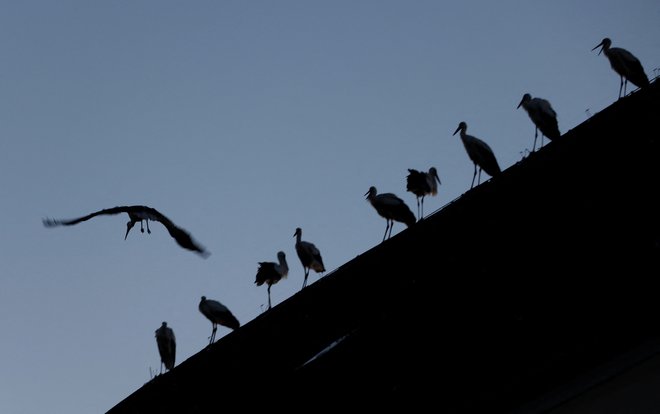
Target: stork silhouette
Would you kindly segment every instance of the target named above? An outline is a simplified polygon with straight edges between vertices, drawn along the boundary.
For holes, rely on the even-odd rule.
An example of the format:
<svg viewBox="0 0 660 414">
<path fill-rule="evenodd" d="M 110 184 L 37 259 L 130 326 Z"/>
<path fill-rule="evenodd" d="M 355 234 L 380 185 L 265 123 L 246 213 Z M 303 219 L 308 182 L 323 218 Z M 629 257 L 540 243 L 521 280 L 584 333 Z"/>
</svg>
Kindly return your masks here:
<svg viewBox="0 0 660 414">
<path fill-rule="evenodd" d="M 222 325 L 236 331 L 240 326 L 240 323 L 226 306 L 215 300 L 208 299 L 203 295 L 197 309 L 212 323 L 212 333 L 209 339 L 209 346 L 214 342 L 218 324 Z"/>
<path fill-rule="evenodd" d="M 265 283 L 267 284 L 268 300 L 268 309 L 271 309 L 271 298 L 270 291 L 272 285 L 287 277 L 289 269 L 286 259 L 286 254 L 282 251 L 277 252 L 278 263 L 272 262 L 259 262 L 259 267 L 257 271 L 255 283 L 258 287 Z"/>
<path fill-rule="evenodd" d="M 437 194 L 438 186 L 441 182 L 435 167 L 431 167 L 428 172 L 420 171 L 413 169 L 408 169 L 409 173 L 406 179 L 406 190 L 416 195 L 417 203 L 417 209 L 418 219 L 423 219 L 423 205 L 425 196 L 429 195 L 434 196 Z"/>
<path fill-rule="evenodd" d="M 382 241 L 390 237 L 394 221 L 404 222 L 408 228 L 416 222 L 416 218 L 414 214 L 401 198 L 392 193 L 386 193 L 378 194 L 375 186 L 371 186 L 365 194 L 366 198 L 371 204 L 380 216 L 386 219 L 387 222 L 384 236 Z"/>
<path fill-rule="evenodd" d="M 163 369 L 164 365 L 167 371 L 171 370 L 175 366 L 176 344 L 175 336 L 172 328 L 168 327 L 166 322 L 162 322 L 162 326 L 155 331 L 155 335 L 161 361 L 161 368 L 160 372 L 162 375 Z"/>
<path fill-rule="evenodd" d="M 467 126 L 466 122 L 460 122 L 458 127 L 453 134 L 454 135 L 460 131 L 460 136 L 466 151 L 469 157 L 472 161 L 474 165 L 474 170 L 471 188 L 474 186 L 474 182 L 478 170 L 478 185 L 480 182 L 480 177 L 482 169 L 492 177 L 502 172 L 493 152 L 489 145 L 479 138 L 466 134 Z"/>
<path fill-rule="evenodd" d="M 294 236 L 296 239 L 295 248 L 305 273 L 302 288 L 306 288 L 309 273 L 312 268 L 315 272 L 320 273 L 325 272 L 325 269 L 320 251 L 313 243 L 301 240 L 302 230 L 299 226 L 295 231 Z"/>
<path fill-rule="evenodd" d="M 549 101 L 538 97 L 532 98 L 529 93 L 525 93 L 517 107 L 518 109 L 522 106 L 535 126 L 535 134 L 534 143 L 532 151 L 535 151 L 535 147 L 537 140 L 539 129 L 542 133 L 541 144 L 541 148 L 543 145 L 543 138 L 544 136 L 551 140 L 559 138 L 561 134 L 558 127 L 557 115 Z"/>
<path fill-rule="evenodd" d="M 125 240 L 133 227 L 139 222 L 141 227 L 141 232 L 144 233 L 144 222 L 146 222 L 147 233 L 151 233 L 149 226 L 149 220 L 159 222 L 165 226 L 169 233 L 181 247 L 195 252 L 205 258 L 211 255 L 207 250 L 194 241 L 190 234 L 185 230 L 175 225 L 171 220 L 155 209 L 150 207 L 138 205 L 133 206 L 121 206 L 100 210 L 81 217 L 69 220 L 53 219 L 43 219 L 43 223 L 46 227 L 65 226 L 74 225 L 83 222 L 100 215 L 114 215 L 122 213 L 127 213 L 129 218 L 125 235 Z"/>
<path fill-rule="evenodd" d="M 626 93 L 627 82 L 629 81 L 639 88 L 648 86 L 650 82 L 639 59 L 627 50 L 619 47 L 611 47 L 611 40 L 605 37 L 601 42 L 592 49 L 592 51 L 600 47 L 599 56 L 602 52 L 608 59 L 612 68 L 620 77 L 619 100 L 622 96 L 622 88 L 624 97 Z"/>
</svg>

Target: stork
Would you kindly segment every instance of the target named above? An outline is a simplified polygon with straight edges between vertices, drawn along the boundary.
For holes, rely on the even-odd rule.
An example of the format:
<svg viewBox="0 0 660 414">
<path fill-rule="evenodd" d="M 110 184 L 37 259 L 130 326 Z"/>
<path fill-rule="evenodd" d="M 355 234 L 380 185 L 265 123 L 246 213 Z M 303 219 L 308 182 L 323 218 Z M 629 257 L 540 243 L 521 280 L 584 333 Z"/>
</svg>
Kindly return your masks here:
<svg viewBox="0 0 660 414">
<path fill-rule="evenodd" d="M 163 374 L 163 364 L 168 372 L 170 370 L 175 366 L 176 344 L 175 336 L 172 328 L 168 327 L 167 322 L 162 322 L 162 326 L 155 331 L 155 336 L 161 360 L 161 368 L 160 373 Z"/>
<path fill-rule="evenodd" d="M 629 81 L 639 88 L 641 88 L 649 85 L 649 80 L 640 61 L 631 53 L 625 49 L 611 46 L 612 41 L 608 38 L 604 38 L 601 42 L 592 49 L 592 51 L 600 47 L 599 56 L 602 51 L 608 59 L 612 68 L 620 77 L 619 100 L 622 96 L 622 88 L 624 97 L 626 93 L 627 82 Z"/>
<path fill-rule="evenodd" d="M 419 171 L 414 169 L 408 169 L 409 173 L 407 177 L 407 183 L 406 187 L 407 191 L 411 192 L 416 195 L 417 203 L 417 212 L 419 220 L 423 218 L 423 205 L 425 196 L 430 195 L 434 196 L 437 194 L 438 186 L 441 182 L 435 167 L 431 167 L 428 172 Z"/>
<path fill-rule="evenodd" d="M 204 296 L 202 296 L 198 307 L 200 312 L 212 323 L 212 333 L 208 340 L 210 340 L 209 345 L 210 345 L 214 342 L 218 324 L 229 328 L 235 330 L 240 327 L 240 323 L 227 307 L 215 300 L 208 299 Z"/>
<path fill-rule="evenodd" d="M 287 277 L 289 269 L 286 259 L 286 254 L 282 251 L 277 252 L 278 263 L 272 262 L 259 262 L 259 267 L 257 271 L 255 283 L 258 287 L 265 283 L 267 284 L 268 300 L 268 309 L 271 309 L 271 298 L 270 291 L 272 285 Z"/>
<path fill-rule="evenodd" d="M 559 138 L 561 134 L 558 127 L 557 115 L 549 101 L 538 97 L 532 98 L 529 93 L 525 93 L 517 107 L 517 109 L 522 106 L 529 116 L 532 121 L 535 125 L 535 137 L 532 151 L 535 151 L 535 147 L 537 140 L 539 129 L 542 133 L 541 144 L 541 148 L 543 145 L 543 138 L 544 136 L 551 140 L 554 139 Z"/>
<path fill-rule="evenodd" d="M 474 186 L 474 181 L 478 171 L 478 185 L 480 182 L 481 171 L 483 170 L 492 177 L 502 172 L 493 152 L 487 143 L 480 139 L 471 135 L 466 134 L 467 126 L 466 122 L 460 122 L 458 127 L 453 134 L 454 135 L 460 131 L 460 136 L 469 157 L 472 161 L 474 165 L 474 170 L 471 188 Z"/>
<path fill-rule="evenodd" d="M 416 217 L 402 199 L 392 193 L 386 193 L 378 194 L 375 186 L 371 186 L 365 194 L 366 198 L 376 210 L 379 215 L 386 219 L 387 222 L 384 236 L 382 241 L 390 237 L 394 221 L 398 221 L 404 223 L 408 228 L 416 222 Z"/>
<path fill-rule="evenodd" d="M 169 233 L 181 247 L 196 252 L 206 259 L 210 254 L 207 250 L 195 242 L 187 231 L 175 225 L 171 220 L 155 209 L 150 207 L 137 205 L 131 206 L 121 206 L 100 210 L 81 217 L 69 220 L 51 219 L 43 219 L 44 226 L 49 227 L 53 227 L 62 225 L 67 226 L 74 225 L 83 222 L 100 215 L 114 215 L 122 213 L 127 213 L 129 218 L 125 235 L 125 240 L 135 224 L 139 222 L 141 227 L 140 230 L 144 234 L 144 222 L 146 222 L 147 233 L 151 233 L 149 226 L 149 220 L 159 222 L 165 226 Z"/>
<path fill-rule="evenodd" d="M 296 237 L 295 249 L 302 265 L 304 269 L 304 279 L 302 288 L 306 287 L 310 269 L 313 269 L 317 273 L 325 272 L 325 269 L 320 251 L 313 243 L 301 240 L 302 233 L 302 229 L 299 227 L 295 229 L 294 237 Z"/>
</svg>

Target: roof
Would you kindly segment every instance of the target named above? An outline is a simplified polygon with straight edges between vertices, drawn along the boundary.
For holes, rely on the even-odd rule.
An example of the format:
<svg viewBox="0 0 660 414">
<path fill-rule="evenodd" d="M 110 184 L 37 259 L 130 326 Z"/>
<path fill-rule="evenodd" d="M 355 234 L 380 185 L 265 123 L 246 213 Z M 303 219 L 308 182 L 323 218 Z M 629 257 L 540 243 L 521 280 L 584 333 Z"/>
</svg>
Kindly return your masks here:
<svg viewBox="0 0 660 414">
<path fill-rule="evenodd" d="M 657 317 L 660 306 L 654 286 L 660 269 L 660 185 L 660 88 L 656 83 L 625 97 L 431 215 L 359 256 L 185 361 L 166 374 L 159 375 L 112 408 L 109 413 L 153 412 L 161 409 L 206 413 L 230 398 L 242 406 L 290 407 L 301 398 L 314 399 L 320 407 L 351 401 L 364 404 L 405 403 L 407 407 L 441 406 L 444 412 L 540 412 L 559 405 L 608 378 L 650 357 L 660 350 Z M 603 370 L 617 361 L 619 369 Z"/>
</svg>

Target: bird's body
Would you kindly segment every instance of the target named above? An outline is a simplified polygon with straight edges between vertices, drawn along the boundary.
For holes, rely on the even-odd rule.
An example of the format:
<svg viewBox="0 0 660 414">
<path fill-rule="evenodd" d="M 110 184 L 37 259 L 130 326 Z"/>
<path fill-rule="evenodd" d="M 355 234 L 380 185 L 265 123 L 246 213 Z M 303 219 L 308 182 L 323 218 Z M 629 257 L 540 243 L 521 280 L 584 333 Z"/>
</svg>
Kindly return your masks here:
<svg viewBox="0 0 660 414">
<path fill-rule="evenodd" d="M 172 328 L 168 327 L 166 322 L 162 322 L 162 326 L 155 331 L 155 335 L 161 361 L 161 374 L 163 370 L 163 364 L 167 370 L 171 370 L 175 366 L 176 346 L 176 340 Z"/>
<path fill-rule="evenodd" d="M 417 200 L 418 218 L 423 219 L 423 205 L 425 196 L 429 195 L 433 196 L 437 195 L 438 187 L 441 183 L 435 167 L 431 167 L 428 172 L 419 171 L 414 169 L 408 169 L 409 173 L 406 179 L 406 190 L 416 195 Z"/>
<path fill-rule="evenodd" d="M 127 229 L 125 235 L 125 240 L 135 224 L 139 222 L 141 226 L 141 232 L 144 232 L 144 226 L 143 222 L 146 222 L 147 233 L 151 233 L 149 226 L 149 220 L 159 222 L 165 226 L 169 233 L 181 247 L 195 252 L 206 258 L 211 254 L 201 246 L 195 242 L 187 231 L 175 225 L 171 220 L 155 209 L 150 207 L 138 205 L 132 206 L 121 206 L 100 210 L 78 218 L 69 220 L 44 219 L 43 223 L 46 227 L 65 226 L 74 225 L 83 222 L 100 215 L 114 215 L 122 213 L 127 213 L 129 217 L 129 222 L 127 222 Z"/>
<path fill-rule="evenodd" d="M 213 343 L 214 341 L 217 329 L 217 325 L 222 325 L 236 331 L 240 327 L 240 323 L 227 307 L 215 300 L 208 299 L 203 295 L 198 306 L 199 310 L 212 324 L 212 333 L 209 339 L 210 339 L 209 345 Z"/>
<path fill-rule="evenodd" d="M 478 185 L 480 182 L 480 177 L 482 169 L 484 171 L 492 177 L 497 175 L 502 172 L 492 150 L 488 144 L 479 138 L 466 134 L 467 126 L 466 122 L 460 122 L 458 127 L 453 134 L 454 135 L 460 131 L 460 136 L 469 157 L 472 161 L 474 165 L 474 170 L 471 188 L 474 186 L 474 181 L 478 171 L 479 176 L 478 181 Z"/>
<path fill-rule="evenodd" d="M 611 47 L 611 40 L 605 37 L 599 44 L 592 49 L 592 51 L 600 47 L 602 47 L 598 54 L 603 53 L 608 59 L 612 68 L 620 77 L 619 99 L 622 97 L 622 88 L 625 96 L 627 83 L 629 81 L 639 88 L 648 86 L 650 82 L 639 59 L 625 49 L 617 47 Z"/>
<path fill-rule="evenodd" d="M 408 227 L 416 223 L 416 218 L 414 214 L 401 198 L 392 193 L 386 193 L 378 194 L 375 186 L 371 186 L 369 190 L 365 194 L 366 198 L 381 217 L 385 218 L 387 223 L 384 236 L 382 241 L 390 237 L 394 221 L 402 222 Z"/>
<path fill-rule="evenodd" d="M 272 285 L 277 283 L 283 278 L 287 278 L 289 269 L 286 259 L 286 256 L 284 252 L 280 251 L 277 255 L 278 259 L 278 263 L 272 262 L 259 262 L 259 267 L 257 271 L 255 283 L 258 287 L 264 284 L 267 284 L 268 298 L 268 309 L 271 309 L 271 303 L 270 290 Z"/>
<path fill-rule="evenodd" d="M 557 115 L 549 101 L 538 97 L 532 98 L 530 94 L 525 93 L 517 107 L 518 108 L 523 107 L 534 124 L 535 126 L 535 136 L 533 150 L 534 152 L 539 129 L 542 133 L 541 146 L 543 146 L 543 136 L 544 136 L 551 140 L 559 138 L 561 134 L 558 127 Z"/>
<path fill-rule="evenodd" d="M 302 288 L 306 287 L 308 277 L 310 269 L 311 269 L 318 273 L 325 272 L 325 269 L 320 251 L 313 243 L 301 240 L 302 231 L 301 228 L 297 228 L 294 234 L 296 238 L 295 249 L 303 267 L 305 273 Z"/>
</svg>

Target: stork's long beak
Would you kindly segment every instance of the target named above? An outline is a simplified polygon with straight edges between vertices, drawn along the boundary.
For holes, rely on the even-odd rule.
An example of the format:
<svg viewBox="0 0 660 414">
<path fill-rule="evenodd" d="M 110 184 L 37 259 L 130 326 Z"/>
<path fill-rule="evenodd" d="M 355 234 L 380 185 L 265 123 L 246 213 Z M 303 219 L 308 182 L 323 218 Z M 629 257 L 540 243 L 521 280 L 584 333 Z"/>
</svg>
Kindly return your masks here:
<svg viewBox="0 0 660 414">
<path fill-rule="evenodd" d="M 603 42 L 600 43 L 592 49 L 592 51 L 602 46 L 603 46 Z M 598 53 L 599 56 L 603 50 L 602 47 L 601 49 Z"/>
<path fill-rule="evenodd" d="M 459 126 L 452 135 L 456 135 L 456 133 L 458 133 L 461 129 L 460 124 Z"/>
<path fill-rule="evenodd" d="M 437 180 L 438 184 L 441 184 L 441 179 L 440 181 L 439 175 L 435 174 L 434 173 L 434 178 Z"/>
<path fill-rule="evenodd" d="M 127 228 L 125 236 L 125 241 L 130 231 L 133 227 L 135 224 L 135 222 L 131 221 L 130 220 L 127 224 Z"/>
<path fill-rule="evenodd" d="M 520 107 L 523 103 L 523 99 L 521 99 L 521 100 L 517 106 L 516 109 L 520 108 Z"/>
<path fill-rule="evenodd" d="M 364 195 L 368 200 L 368 197 L 370 193 L 370 191 L 367 191 Z"/>
</svg>

